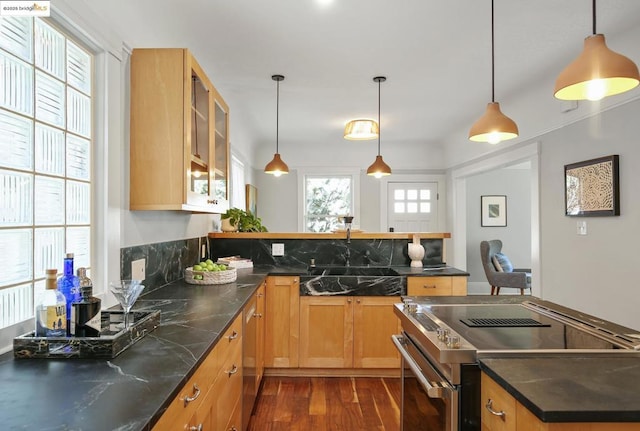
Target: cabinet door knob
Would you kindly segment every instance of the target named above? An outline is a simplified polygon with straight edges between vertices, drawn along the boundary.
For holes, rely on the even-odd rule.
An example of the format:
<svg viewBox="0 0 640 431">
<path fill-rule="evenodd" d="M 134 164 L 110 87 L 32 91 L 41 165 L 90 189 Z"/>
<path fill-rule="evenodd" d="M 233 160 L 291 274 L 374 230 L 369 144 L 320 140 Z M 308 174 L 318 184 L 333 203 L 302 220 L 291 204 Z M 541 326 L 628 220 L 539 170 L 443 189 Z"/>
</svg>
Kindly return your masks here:
<svg viewBox="0 0 640 431">
<path fill-rule="evenodd" d="M 193 387 L 194 391 L 192 396 L 186 396 L 184 399 L 184 404 L 185 406 L 189 403 L 196 400 L 199 396 L 201 392 L 200 388 L 194 383 Z"/>
<path fill-rule="evenodd" d="M 492 399 L 488 399 L 487 404 L 486 402 L 485 408 L 493 415 L 501 417 L 504 421 L 505 419 L 506 413 L 503 411 L 497 411 L 493 409 L 492 404 Z"/>
<path fill-rule="evenodd" d="M 228 338 L 230 342 L 238 337 L 239 334 L 234 330 L 231 335 L 228 336 Z"/>
<path fill-rule="evenodd" d="M 203 426 L 202 424 L 198 424 L 198 426 L 191 426 L 189 429 L 189 431 L 201 431 L 203 430 Z"/>
<path fill-rule="evenodd" d="M 262 314 L 260 313 L 254 313 L 254 314 L 253 316 L 257 318 L 261 318 L 262 316 Z"/>
</svg>

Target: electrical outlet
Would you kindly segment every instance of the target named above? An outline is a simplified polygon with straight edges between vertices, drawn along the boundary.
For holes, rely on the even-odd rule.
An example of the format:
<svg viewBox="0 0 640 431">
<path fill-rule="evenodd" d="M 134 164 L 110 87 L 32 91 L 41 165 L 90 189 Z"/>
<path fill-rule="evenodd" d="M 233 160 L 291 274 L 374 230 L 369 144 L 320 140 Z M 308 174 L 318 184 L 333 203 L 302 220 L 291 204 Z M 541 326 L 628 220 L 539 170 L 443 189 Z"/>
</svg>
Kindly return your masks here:
<svg viewBox="0 0 640 431">
<path fill-rule="evenodd" d="M 587 235 L 587 222 L 585 221 L 577 221 L 577 234 L 580 235 Z"/>
<path fill-rule="evenodd" d="M 145 269 L 146 259 L 139 259 L 131 262 L 131 279 L 143 281 L 145 278 Z"/>
<path fill-rule="evenodd" d="M 285 252 L 283 243 L 273 243 L 272 246 L 272 256 L 284 256 Z"/>
</svg>

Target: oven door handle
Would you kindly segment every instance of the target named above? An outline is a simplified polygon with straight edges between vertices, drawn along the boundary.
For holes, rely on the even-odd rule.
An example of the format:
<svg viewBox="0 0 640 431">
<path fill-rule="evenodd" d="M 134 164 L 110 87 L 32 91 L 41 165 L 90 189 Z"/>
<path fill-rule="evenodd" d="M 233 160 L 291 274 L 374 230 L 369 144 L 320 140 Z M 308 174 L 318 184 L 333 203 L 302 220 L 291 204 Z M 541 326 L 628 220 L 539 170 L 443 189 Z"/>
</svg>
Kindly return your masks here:
<svg viewBox="0 0 640 431">
<path fill-rule="evenodd" d="M 435 398 L 442 399 L 447 397 L 453 390 L 452 386 L 447 381 L 434 382 L 430 382 L 425 378 L 424 373 L 418 364 L 414 361 L 409 352 L 405 349 L 404 344 L 405 342 L 402 336 L 396 335 L 392 335 L 392 340 L 398 350 L 407 364 L 430 398 Z"/>
</svg>

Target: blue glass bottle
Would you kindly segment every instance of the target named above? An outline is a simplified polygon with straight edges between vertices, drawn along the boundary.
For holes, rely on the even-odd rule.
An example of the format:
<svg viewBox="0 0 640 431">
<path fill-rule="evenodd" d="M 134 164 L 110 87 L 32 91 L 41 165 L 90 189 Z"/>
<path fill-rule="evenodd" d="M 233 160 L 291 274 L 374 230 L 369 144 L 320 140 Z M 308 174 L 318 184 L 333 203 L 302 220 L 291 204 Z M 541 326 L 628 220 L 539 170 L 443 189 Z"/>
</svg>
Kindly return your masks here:
<svg viewBox="0 0 640 431">
<path fill-rule="evenodd" d="M 64 269 L 63 276 L 58 279 L 57 286 L 58 290 L 63 294 L 66 300 L 67 335 L 70 335 L 70 329 L 71 303 L 80 301 L 81 297 L 80 290 L 80 280 L 74 273 L 74 257 L 73 253 L 67 253 L 67 254 L 64 260 Z"/>
</svg>

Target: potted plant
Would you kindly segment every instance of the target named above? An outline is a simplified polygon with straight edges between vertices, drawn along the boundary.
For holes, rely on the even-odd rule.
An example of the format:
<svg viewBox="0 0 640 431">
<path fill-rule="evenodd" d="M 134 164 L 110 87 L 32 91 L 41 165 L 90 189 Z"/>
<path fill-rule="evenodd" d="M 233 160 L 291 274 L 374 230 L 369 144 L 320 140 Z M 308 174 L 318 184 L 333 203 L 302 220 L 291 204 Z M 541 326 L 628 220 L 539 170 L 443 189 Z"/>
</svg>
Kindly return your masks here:
<svg viewBox="0 0 640 431">
<path fill-rule="evenodd" d="M 225 213 L 221 215 L 222 226 L 222 230 L 226 232 L 240 231 L 241 232 L 267 232 L 267 228 L 262 225 L 261 219 L 255 216 L 251 213 L 238 208 L 229 208 Z"/>
</svg>

